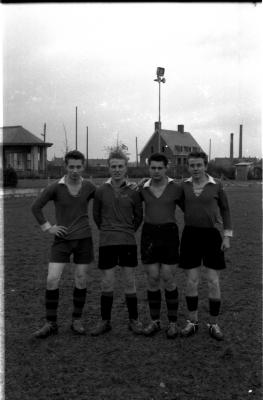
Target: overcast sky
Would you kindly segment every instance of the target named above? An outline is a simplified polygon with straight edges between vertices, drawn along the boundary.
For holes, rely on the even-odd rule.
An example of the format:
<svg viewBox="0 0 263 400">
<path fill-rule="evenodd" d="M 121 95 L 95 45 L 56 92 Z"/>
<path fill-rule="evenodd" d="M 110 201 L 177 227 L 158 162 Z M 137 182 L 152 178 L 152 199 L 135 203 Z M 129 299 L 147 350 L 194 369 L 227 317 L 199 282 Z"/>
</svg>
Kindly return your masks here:
<svg viewBox="0 0 263 400">
<path fill-rule="evenodd" d="M 212 157 L 229 156 L 230 133 L 234 132 L 234 156 L 238 156 L 239 125 L 243 123 L 243 156 L 261 156 L 261 80 L 262 70 L 260 53 L 262 8 L 261 4 L 245 3 L 185 3 L 109 3 L 50 4 L 2 5 L 4 25 L 3 46 L 4 126 L 21 125 L 42 139 L 43 123 L 47 123 L 47 141 L 54 143 L 48 153 L 48 158 L 62 156 L 65 150 L 65 129 L 70 149 L 75 148 L 75 108 L 78 107 L 78 149 L 86 153 L 86 127 L 89 127 L 89 158 L 105 157 L 105 147 L 116 143 L 117 138 L 128 146 L 131 160 L 135 160 L 135 138 L 138 137 L 139 152 L 154 131 L 154 121 L 158 121 L 158 84 L 154 82 L 157 65 L 165 68 L 166 83 L 161 85 L 161 120 L 163 129 L 177 130 L 177 124 L 184 124 L 185 130 L 190 132 L 205 151 L 209 151 L 209 138 L 212 143 Z"/>
</svg>

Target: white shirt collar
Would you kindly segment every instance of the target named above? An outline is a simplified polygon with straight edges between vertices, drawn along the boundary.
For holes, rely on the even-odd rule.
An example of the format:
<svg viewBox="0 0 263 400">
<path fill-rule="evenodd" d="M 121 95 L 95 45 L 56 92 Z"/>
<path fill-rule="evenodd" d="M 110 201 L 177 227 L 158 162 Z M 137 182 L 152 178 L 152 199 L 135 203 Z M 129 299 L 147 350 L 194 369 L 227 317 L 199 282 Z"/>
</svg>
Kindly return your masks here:
<svg viewBox="0 0 263 400">
<path fill-rule="evenodd" d="M 58 182 L 58 184 L 62 184 L 66 185 L 66 175 L 64 175 Z M 83 177 L 80 177 L 81 183 L 83 181 Z"/>
<path fill-rule="evenodd" d="M 143 186 L 143 188 L 150 187 L 152 179 L 151 178 L 145 182 Z M 173 182 L 173 179 L 169 177 L 167 177 L 168 179 L 168 184 L 171 182 Z"/>
<path fill-rule="evenodd" d="M 58 183 L 61 184 L 66 184 L 65 178 L 67 177 L 65 176 L 63 176 L 59 181 Z"/>
<path fill-rule="evenodd" d="M 217 184 L 216 183 L 216 182 L 213 177 L 208 174 L 206 174 L 206 175 L 208 179 L 207 183 Z M 190 178 L 186 179 L 185 182 L 192 182 L 193 180 L 191 176 Z"/>
</svg>

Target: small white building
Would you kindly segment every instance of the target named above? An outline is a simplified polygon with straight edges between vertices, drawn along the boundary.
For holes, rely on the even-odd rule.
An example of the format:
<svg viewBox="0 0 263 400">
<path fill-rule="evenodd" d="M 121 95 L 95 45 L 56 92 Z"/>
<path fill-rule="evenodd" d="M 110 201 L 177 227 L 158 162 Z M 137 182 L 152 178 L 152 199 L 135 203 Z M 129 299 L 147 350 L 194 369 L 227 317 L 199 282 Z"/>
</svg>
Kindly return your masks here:
<svg viewBox="0 0 263 400">
<path fill-rule="evenodd" d="M 10 166 L 15 169 L 18 177 L 38 176 L 40 177 L 45 174 L 47 162 L 47 148 L 53 144 L 45 142 L 21 126 L 6 126 L 1 129 L 1 164 L 2 168 L 6 168 Z"/>
</svg>

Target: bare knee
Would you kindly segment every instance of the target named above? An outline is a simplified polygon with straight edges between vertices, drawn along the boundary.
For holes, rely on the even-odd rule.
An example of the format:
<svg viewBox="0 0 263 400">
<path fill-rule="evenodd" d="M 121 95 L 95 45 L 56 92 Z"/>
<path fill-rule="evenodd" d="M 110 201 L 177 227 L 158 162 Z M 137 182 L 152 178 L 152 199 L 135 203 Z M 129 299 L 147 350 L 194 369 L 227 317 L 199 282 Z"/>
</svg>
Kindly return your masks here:
<svg viewBox="0 0 263 400">
<path fill-rule="evenodd" d="M 155 275 L 149 274 L 148 277 L 148 285 L 149 289 L 155 291 L 153 290 L 158 290 L 160 287 L 160 277 L 159 275 Z"/>
<path fill-rule="evenodd" d="M 47 289 L 49 290 L 53 290 L 57 289 L 59 285 L 60 277 L 49 275 L 48 274 L 47 281 Z"/>
<path fill-rule="evenodd" d="M 220 284 L 218 275 L 213 277 L 208 277 L 208 281 L 209 297 L 215 298 L 219 298 L 220 296 Z"/>
<path fill-rule="evenodd" d="M 187 280 L 187 291 L 188 295 L 197 295 L 199 283 L 199 276 L 195 275 L 194 276 L 190 275 L 188 275 Z"/>
<path fill-rule="evenodd" d="M 86 288 L 87 284 L 87 278 L 85 274 L 84 276 L 80 274 L 79 275 L 75 275 L 75 286 L 80 289 L 82 289 Z"/>
<path fill-rule="evenodd" d="M 129 277 L 128 279 L 126 278 L 124 282 L 124 287 L 125 293 L 134 293 L 136 292 L 135 279 L 134 277 Z"/>
<path fill-rule="evenodd" d="M 105 277 L 105 275 L 102 279 L 101 284 L 101 288 L 103 292 L 113 292 L 114 290 L 114 278 L 112 277 Z"/>
</svg>

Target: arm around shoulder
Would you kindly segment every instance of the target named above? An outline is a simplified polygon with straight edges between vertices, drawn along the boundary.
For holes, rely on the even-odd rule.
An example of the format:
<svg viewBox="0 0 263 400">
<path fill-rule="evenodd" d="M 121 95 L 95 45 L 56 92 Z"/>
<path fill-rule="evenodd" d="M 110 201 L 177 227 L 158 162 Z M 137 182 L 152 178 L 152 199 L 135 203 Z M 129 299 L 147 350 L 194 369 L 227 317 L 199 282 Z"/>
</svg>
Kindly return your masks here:
<svg viewBox="0 0 263 400">
<path fill-rule="evenodd" d="M 97 188 L 94 194 L 93 207 L 93 218 L 97 227 L 100 229 L 101 221 L 101 192 L 100 188 Z"/>
</svg>

